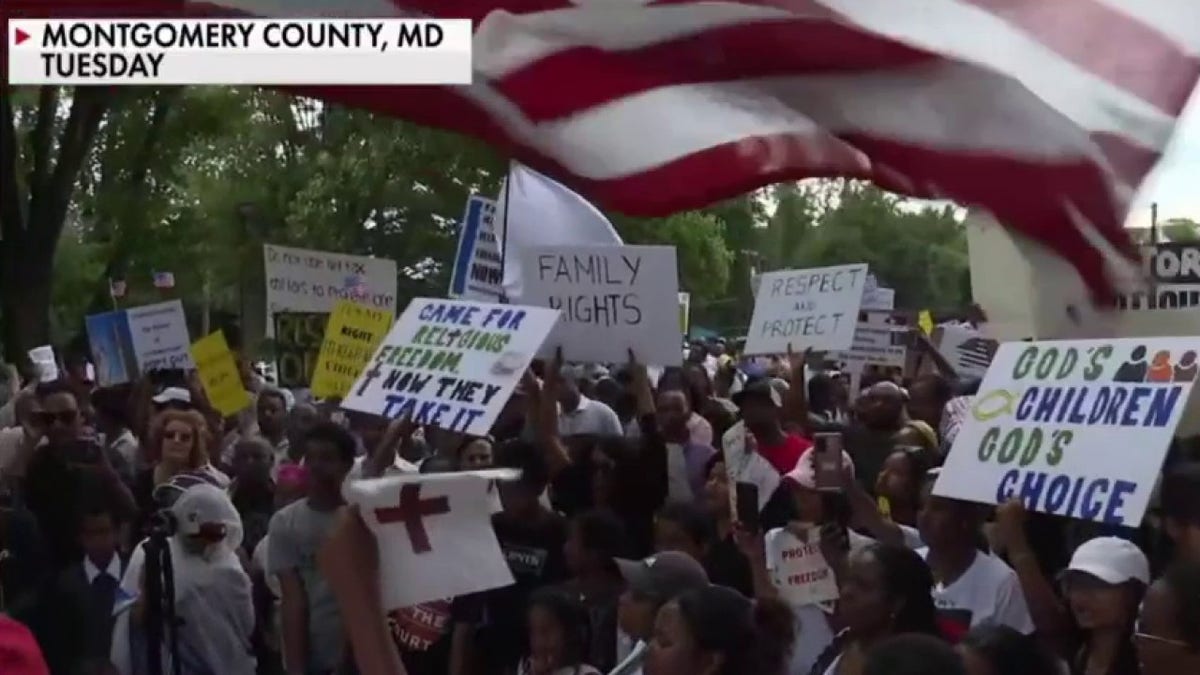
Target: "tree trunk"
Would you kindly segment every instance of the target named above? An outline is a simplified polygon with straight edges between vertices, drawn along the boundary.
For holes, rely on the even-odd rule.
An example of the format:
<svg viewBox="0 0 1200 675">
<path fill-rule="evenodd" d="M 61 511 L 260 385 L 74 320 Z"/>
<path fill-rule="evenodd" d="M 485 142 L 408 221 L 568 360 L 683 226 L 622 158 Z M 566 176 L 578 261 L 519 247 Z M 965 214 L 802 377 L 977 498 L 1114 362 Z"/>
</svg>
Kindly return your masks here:
<svg viewBox="0 0 1200 675">
<path fill-rule="evenodd" d="M 50 343 L 49 309 L 51 296 L 52 256 L 46 257 L 23 251 L 20 246 L 11 245 L 7 240 L 0 245 L 0 291 L 4 320 L 4 341 L 6 360 L 15 363 L 24 363 L 28 350 Z"/>
<path fill-rule="evenodd" d="M 0 108 L 0 197 L 0 304 L 4 317 L 3 335 L 6 359 L 13 362 L 26 362 L 28 349 L 50 343 L 49 313 L 54 255 L 70 206 L 80 169 L 90 150 L 112 95 L 108 88 L 88 87 L 74 89 L 68 115 L 56 139 L 53 131 L 59 100 L 58 87 L 43 87 L 40 93 L 37 120 L 30 137 L 30 157 L 22 157 L 9 91 L 5 91 Z"/>
</svg>

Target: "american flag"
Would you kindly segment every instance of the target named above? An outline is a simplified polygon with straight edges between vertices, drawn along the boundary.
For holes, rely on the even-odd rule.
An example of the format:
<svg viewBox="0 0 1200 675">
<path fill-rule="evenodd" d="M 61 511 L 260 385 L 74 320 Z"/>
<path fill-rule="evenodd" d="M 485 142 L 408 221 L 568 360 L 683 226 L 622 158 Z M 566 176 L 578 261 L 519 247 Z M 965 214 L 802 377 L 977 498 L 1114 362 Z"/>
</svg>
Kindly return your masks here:
<svg viewBox="0 0 1200 675">
<path fill-rule="evenodd" d="M 611 0 L 214 0 L 9 0 L 10 6 L 38 5 L 41 13 L 65 16 L 138 14 L 176 15 L 427 16 L 475 21 L 475 83 L 466 87 L 306 87 L 293 91 L 478 136 L 607 206 L 635 215 L 660 215 L 700 206 L 775 182 L 823 175 L 865 178 L 896 192 L 986 207 L 1003 223 L 1061 255 L 1076 267 L 1099 300 L 1111 301 L 1116 294 L 1104 271 L 1102 240 L 1133 261 L 1137 252 L 1122 227 L 1134 191 L 1158 159 L 1200 74 L 1200 2 L 1193 0 Z"/>
<path fill-rule="evenodd" d="M 162 289 L 172 289 L 175 285 L 175 279 L 172 272 L 153 272 L 153 284 L 155 288 Z"/>
<path fill-rule="evenodd" d="M 986 370 L 990 364 L 999 345 L 997 341 L 981 337 L 972 337 L 960 343 L 956 348 L 959 354 L 959 363 L 970 368 Z"/>
</svg>

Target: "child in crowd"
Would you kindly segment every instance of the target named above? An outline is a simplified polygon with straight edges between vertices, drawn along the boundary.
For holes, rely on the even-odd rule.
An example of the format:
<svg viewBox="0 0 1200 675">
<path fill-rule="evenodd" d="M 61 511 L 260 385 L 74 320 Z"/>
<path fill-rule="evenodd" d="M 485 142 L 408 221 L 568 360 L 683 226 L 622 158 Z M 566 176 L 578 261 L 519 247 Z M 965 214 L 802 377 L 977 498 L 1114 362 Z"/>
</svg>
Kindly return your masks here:
<svg viewBox="0 0 1200 675">
<path fill-rule="evenodd" d="M 534 593 L 529 599 L 527 613 L 529 632 L 528 645 L 529 653 L 520 663 L 517 675 L 600 675 L 599 671 L 585 662 L 590 640 L 588 614 L 580 602 L 562 590 L 547 588 Z"/>
</svg>

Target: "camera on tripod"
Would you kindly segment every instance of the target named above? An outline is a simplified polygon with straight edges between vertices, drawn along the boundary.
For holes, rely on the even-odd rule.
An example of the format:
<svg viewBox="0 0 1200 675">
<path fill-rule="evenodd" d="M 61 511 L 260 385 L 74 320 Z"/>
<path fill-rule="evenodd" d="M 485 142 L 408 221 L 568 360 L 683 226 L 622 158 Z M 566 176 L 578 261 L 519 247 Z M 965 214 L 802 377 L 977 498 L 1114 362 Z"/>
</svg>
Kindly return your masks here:
<svg viewBox="0 0 1200 675">
<path fill-rule="evenodd" d="M 147 539 L 143 545 L 145 553 L 144 575 L 146 659 L 148 675 L 164 675 L 164 655 L 171 668 L 172 675 L 181 675 L 181 665 L 179 660 L 178 631 L 180 623 L 175 610 L 175 588 L 171 555 L 170 539 L 177 530 L 177 520 L 168 507 L 153 513 L 147 526 Z"/>
</svg>

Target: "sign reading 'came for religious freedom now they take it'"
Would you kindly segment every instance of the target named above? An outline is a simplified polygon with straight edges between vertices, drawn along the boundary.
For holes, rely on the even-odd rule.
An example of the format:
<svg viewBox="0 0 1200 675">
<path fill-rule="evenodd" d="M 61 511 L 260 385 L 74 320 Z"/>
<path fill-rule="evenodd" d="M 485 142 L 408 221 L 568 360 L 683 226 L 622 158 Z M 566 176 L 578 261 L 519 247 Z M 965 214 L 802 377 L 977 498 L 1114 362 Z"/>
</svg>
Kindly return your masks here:
<svg viewBox="0 0 1200 675">
<path fill-rule="evenodd" d="M 625 362 L 631 349 L 640 362 L 660 366 L 679 365 L 682 360 L 680 323 L 677 309 L 679 301 L 675 248 L 666 246 L 548 246 L 522 248 L 523 302 L 562 310 L 561 320 L 545 344 L 543 353 L 548 354 L 560 346 L 567 361 L 611 363 Z"/>
<path fill-rule="evenodd" d="M 379 415 L 391 419 L 407 414 L 416 423 L 479 436 L 486 435 L 516 385 L 557 320 L 560 312 L 545 308 L 440 299 L 418 298 L 409 304 L 363 372 L 354 383 L 342 407 Z"/>
<path fill-rule="evenodd" d="M 848 349 L 852 345 L 867 276 L 867 265 L 862 263 L 831 267 L 771 272 L 761 275 L 752 318 L 748 331 L 745 353 L 749 355 L 782 354 L 787 353 L 789 344 L 798 352 L 808 348 L 819 351 Z"/>
<path fill-rule="evenodd" d="M 1006 343 L 1000 347 L 974 399 L 934 489 L 936 495 L 994 504 L 1020 497 L 1030 509 L 1051 514 L 1136 528 L 1143 518 L 1172 436 L 1185 408 L 1197 374 L 1200 338 L 1148 338 L 1136 339 Z"/>
</svg>

